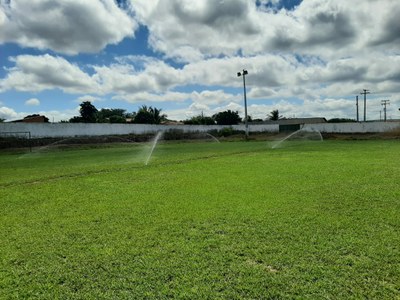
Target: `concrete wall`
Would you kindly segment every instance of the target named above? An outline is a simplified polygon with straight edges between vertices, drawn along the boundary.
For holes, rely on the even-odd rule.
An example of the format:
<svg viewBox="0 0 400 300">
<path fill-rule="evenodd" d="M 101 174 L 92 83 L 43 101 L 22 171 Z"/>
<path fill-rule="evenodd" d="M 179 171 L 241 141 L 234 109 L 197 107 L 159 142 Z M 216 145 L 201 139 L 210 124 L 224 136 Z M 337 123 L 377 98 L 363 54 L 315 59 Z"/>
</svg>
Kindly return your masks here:
<svg viewBox="0 0 400 300">
<path fill-rule="evenodd" d="M 302 128 L 306 128 L 319 131 L 322 133 L 378 133 L 390 131 L 397 129 L 400 129 L 400 122 L 364 122 L 362 123 L 327 123 L 311 124 L 307 124 Z"/>
<path fill-rule="evenodd" d="M 43 123 L 39 124 L 35 123 L 0 123 L 0 135 L 4 135 L 5 132 L 9 132 L 8 136 L 13 132 L 30 132 L 32 138 L 51 137 L 66 137 L 89 136 L 114 135 L 139 134 L 155 133 L 159 131 L 181 130 L 185 132 L 207 132 L 213 130 L 221 130 L 226 127 L 231 128 L 234 130 L 246 130 L 244 125 L 223 126 L 215 125 L 210 126 L 198 125 L 157 125 L 135 124 L 127 124 L 83 123 Z M 279 132 L 279 125 L 263 124 L 249 126 L 249 131 L 254 132 Z M 21 134 L 14 134 L 17 136 L 21 136 Z"/>
<path fill-rule="evenodd" d="M 134 124 L 107 124 L 85 123 L 0 123 L 0 135 L 4 135 L 5 132 L 30 132 L 32 138 L 49 137 L 66 137 L 89 136 L 114 135 L 137 134 L 153 134 L 159 131 L 180 130 L 187 132 L 207 132 L 213 130 L 221 130 L 227 127 L 231 128 L 235 130 L 245 131 L 245 125 L 222 126 L 214 125 L 210 126 L 198 125 L 156 125 Z M 400 129 L 400 122 L 367 122 L 365 123 L 333 123 L 305 124 L 302 128 L 307 128 L 325 133 L 373 133 L 390 131 L 396 129 Z M 279 132 L 279 125 L 275 124 L 259 124 L 255 125 L 249 125 L 249 132 L 269 132 L 274 133 Z"/>
</svg>

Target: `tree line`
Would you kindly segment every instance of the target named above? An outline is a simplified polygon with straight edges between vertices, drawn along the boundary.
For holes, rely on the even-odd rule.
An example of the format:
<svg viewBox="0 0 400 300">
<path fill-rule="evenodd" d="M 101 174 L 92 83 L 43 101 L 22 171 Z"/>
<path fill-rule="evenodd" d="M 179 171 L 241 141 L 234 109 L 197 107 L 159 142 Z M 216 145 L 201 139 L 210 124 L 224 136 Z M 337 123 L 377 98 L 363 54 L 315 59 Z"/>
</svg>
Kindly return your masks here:
<svg viewBox="0 0 400 300">
<path fill-rule="evenodd" d="M 103 108 L 99 110 L 89 101 L 85 101 L 80 104 L 80 116 L 75 116 L 64 122 L 77 123 L 125 123 L 148 124 L 159 124 L 168 121 L 167 115 L 162 113 L 162 109 L 150 106 L 142 105 L 137 112 L 129 113 L 125 110 L 120 108 L 112 109 Z M 239 115 L 238 111 L 227 110 L 225 111 L 219 112 L 211 116 L 205 116 L 201 114 L 182 121 L 184 124 L 197 125 L 235 125 L 240 123 L 243 121 Z M 279 110 L 273 110 L 266 118 L 270 120 L 277 120 L 283 118 L 279 114 Z M 264 121 L 261 119 L 253 119 L 248 115 L 248 122 L 257 122 Z"/>
<path fill-rule="evenodd" d="M 137 112 L 129 113 L 124 109 L 116 108 L 113 109 L 103 108 L 99 110 L 89 101 L 85 101 L 80 104 L 80 116 L 75 116 L 66 121 L 60 121 L 63 123 L 123 123 L 150 124 L 160 124 L 169 121 L 166 114 L 163 114 L 161 109 L 155 107 L 143 105 L 139 108 Z M 238 111 L 226 110 L 210 116 L 206 116 L 202 113 L 198 115 L 182 121 L 184 124 L 195 125 L 236 125 L 246 120 L 240 118 Z M 264 120 L 262 119 L 253 119 L 249 115 L 247 121 L 250 122 L 262 122 L 266 120 L 279 121 L 277 120 L 285 119 L 279 112 L 277 109 L 271 111 Z M 355 119 L 339 118 L 335 118 L 327 121 L 332 123 L 347 122 L 355 122 Z M 40 115 L 30 115 L 24 118 L 26 118 Z M 5 119 L 0 118 L 0 123 L 5 121 Z M 50 121 L 45 116 L 45 122 Z"/>
<path fill-rule="evenodd" d="M 166 115 L 161 113 L 161 109 L 156 108 L 151 106 L 144 105 L 139 108 L 137 112 L 129 113 L 124 109 L 117 108 L 113 109 L 103 108 L 99 110 L 89 101 L 81 102 L 79 111 L 80 115 L 72 117 L 69 121 L 71 123 L 129 123 L 152 124 L 159 124 L 167 120 Z"/>
</svg>

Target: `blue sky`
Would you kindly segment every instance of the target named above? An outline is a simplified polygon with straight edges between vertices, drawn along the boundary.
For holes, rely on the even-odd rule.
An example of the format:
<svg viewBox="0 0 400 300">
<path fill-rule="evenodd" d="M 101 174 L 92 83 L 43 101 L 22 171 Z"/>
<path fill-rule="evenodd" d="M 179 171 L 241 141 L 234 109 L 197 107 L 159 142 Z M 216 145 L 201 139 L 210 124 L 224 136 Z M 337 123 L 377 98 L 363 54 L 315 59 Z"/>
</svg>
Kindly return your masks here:
<svg viewBox="0 0 400 300">
<path fill-rule="evenodd" d="M 0 0 L 0 119 L 15 120 L 34 113 L 44 114 L 52 121 L 66 120 L 78 114 L 79 104 L 83 101 L 90 101 L 98 108 L 122 108 L 132 113 L 144 104 L 161 108 L 170 119 L 181 120 L 200 114 L 211 115 L 227 109 L 236 110 L 243 116 L 243 81 L 235 75 L 245 68 L 249 73 L 246 79 L 249 116 L 264 119 L 275 108 L 285 117 L 355 118 L 355 98 L 364 88 L 370 90 L 367 103 L 367 120 L 379 119 L 382 111 L 381 99 L 390 99 L 388 119 L 399 119 L 400 92 L 400 3 L 396 0 L 367 1 L 327 0 L 162 0 L 127 0 L 123 1 L 103 0 L 84 1 L 60 0 Z"/>
</svg>

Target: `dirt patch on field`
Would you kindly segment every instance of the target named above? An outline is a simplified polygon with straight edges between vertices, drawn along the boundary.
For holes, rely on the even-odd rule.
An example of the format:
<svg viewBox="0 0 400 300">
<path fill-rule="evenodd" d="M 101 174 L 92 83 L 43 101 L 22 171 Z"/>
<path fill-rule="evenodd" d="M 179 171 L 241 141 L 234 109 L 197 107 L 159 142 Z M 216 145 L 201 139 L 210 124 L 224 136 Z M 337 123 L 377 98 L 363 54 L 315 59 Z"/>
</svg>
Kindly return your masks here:
<svg viewBox="0 0 400 300">
<path fill-rule="evenodd" d="M 322 133 L 323 138 L 327 140 L 381 140 L 400 139 L 400 129 L 396 130 L 382 133 Z"/>
</svg>

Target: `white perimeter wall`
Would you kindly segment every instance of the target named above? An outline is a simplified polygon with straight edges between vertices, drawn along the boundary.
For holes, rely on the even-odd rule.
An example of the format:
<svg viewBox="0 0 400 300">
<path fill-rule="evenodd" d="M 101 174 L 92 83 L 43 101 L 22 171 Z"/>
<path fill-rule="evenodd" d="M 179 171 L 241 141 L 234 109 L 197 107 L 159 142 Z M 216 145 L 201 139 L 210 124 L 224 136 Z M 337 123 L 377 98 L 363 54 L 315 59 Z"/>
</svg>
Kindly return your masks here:
<svg viewBox="0 0 400 300">
<path fill-rule="evenodd" d="M 0 135 L 4 135 L 5 132 L 9 132 L 9 136 L 13 132 L 30 132 L 32 138 L 49 137 L 66 137 L 89 136 L 114 135 L 137 134 L 152 134 L 160 131 L 181 130 L 185 132 L 207 132 L 213 130 L 221 130 L 226 127 L 231 128 L 234 130 L 246 130 L 244 125 L 223 126 L 215 125 L 208 126 L 202 125 L 158 125 L 136 124 L 116 124 L 94 123 L 0 123 Z M 249 131 L 254 132 L 279 132 L 279 125 L 262 124 L 249 126 Z M 20 136 L 20 134 L 16 134 L 15 135 Z"/>
<path fill-rule="evenodd" d="M 221 130 L 226 127 L 238 130 L 245 131 L 245 125 L 222 126 L 214 125 L 209 126 L 201 125 L 157 125 L 135 124 L 73 123 L 0 123 L 0 135 L 4 135 L 5 132 L 30 132 L 32 138 L 49 137 L 65 137 L 88 136 L 115 135 L 155 133 L 159 131 L 180 130 L 187 132 L 207 132 L 213 130 Z M 334 123 L 304 124 L 303 129 L 317 130 L 323 133 L 373 133 L 390 131 L 396 129 L 400 129 L 400 122 L 367 122 L 365 123 Z M 275 124 L 259 124 L 255 125 L 249 125 L 249 132 L 268 132 L 275 133 L 279 132 L 279 125 Z"/>
<path fill-rule="evenodd" d="M 304 125 L 303 129 L 307 129 L 317 130 L 323 133 L 378 133 L 390 131 L 397 129 L 400 129 L 400 122 L 365 122 L 363 123 L 330 123 L 308 124 Z"/>
</svg>

